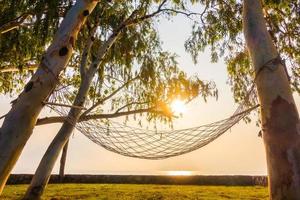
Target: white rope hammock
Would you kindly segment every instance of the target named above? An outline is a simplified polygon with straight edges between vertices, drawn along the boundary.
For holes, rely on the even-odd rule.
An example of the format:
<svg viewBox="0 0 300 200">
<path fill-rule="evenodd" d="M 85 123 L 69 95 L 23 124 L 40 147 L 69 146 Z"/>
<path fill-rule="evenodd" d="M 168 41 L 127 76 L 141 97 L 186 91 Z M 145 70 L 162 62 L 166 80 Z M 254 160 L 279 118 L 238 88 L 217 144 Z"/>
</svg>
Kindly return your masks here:
<svg viewBox="0 0 300 200">
<path fill-rule="evenodd" d="M 93 119 L 75 124 L 76 128 L 93 142 L 110 151 L 126 156 L 145 159 L 163 159 L 180 155 L 196 150 L 210 143 L 219 137 L 260 105 L 253 106 L 248 102 L 256 102 L 255 96 L 254 83 L 250 89 L 245 100 L 241 103 L 233 114 L 233 115 L 228 118 L 212 123 L 191 128 L 175 130 L 151 130 L 128 126 L 127 125 L 110 120 Z M 49 101 L 54 103 L 71 105 L 72 103 L 64 97 L 68 91 L 67 89 L 59 89 L 50 97 Z M 47 105 L 62 116 L 68 116 L 68 109 L 51 105 Z"/>
</svg>

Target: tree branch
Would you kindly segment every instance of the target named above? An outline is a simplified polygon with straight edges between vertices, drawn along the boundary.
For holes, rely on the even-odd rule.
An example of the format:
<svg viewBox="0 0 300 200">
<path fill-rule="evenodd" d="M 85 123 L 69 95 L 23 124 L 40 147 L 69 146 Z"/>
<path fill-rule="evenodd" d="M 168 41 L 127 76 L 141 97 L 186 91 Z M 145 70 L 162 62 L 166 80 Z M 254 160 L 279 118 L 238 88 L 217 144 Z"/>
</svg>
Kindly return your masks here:
<svg viewBox="0 0 300 200">
<path fill-rule="evenodd" d="M 206 6 L 204 11 L 202 13 L 190 12 L 186 12 L 169 8 L 161 8 L 166 4 L 167 0 L 164 0 L 158 7 L 156 11 L 150 14 L 145 15 L 141 17 L 126 21 L 128 25 L 133 25 L 139 23 L 141 21 L 146 20 L 155 16 L 161 13 L 162 12 L 171 12 L 184 15 L 188 17 L 189 17 L 193 15 L 198 15 L 202 17 L 202 16 L 205 12 L 208 6 Z"/>
<path fill-rule="evenodd" d="M 32 16 L 32 13 L 23 13 L 22 15 L 4 24 L 0 27 L 0 34 L 3 34 L 17 28 L 30 16 Z"/>
<path fill-rule="evenodd" d="M 24 71 L 22 70 L 27 71 L 33 71 L 37 69 L 38 68 L 38 64 L 27 64 L 24 66 L 13 66 L 15 65 L 1 66 L 0 69 L 0 73 L 8 73 L 15 72 Z"/>
<path fill-rule="evenodd" d="M 120 91 L 131 83 L 139 78 L 139 76 L 136 76 L 136 77 L 128 81 L 121 86 L 110 94 L 102 99 L 101 99 L 98 101 L 92 106 L 85 111 L 82 115 L 87 115 L 89 113 L 98 106 L 102 104 L 107 100 L 111 98 L 115 95 Z"/>
<path fill-rule="evenodd" d="M 141 109 L 127 111 L 125 112 L 121 112 L 109 114 L 102 114 L 84 115 L 86 116 L 81 115 L 78 122 L 87 121 L 93 119 L 103 119 L 116 118 L 118 117 L 130 115 L 144 113 L 148 112 L 149 113 L 154 113 L 163 115 L 165 114 L 161 111 L 158 111 L 153 107 L 149 108 Z M 37 120 L 36 126 L 49 124 L 56 123 L 63 123 L 66 119 L 67 121 L 67 117 L 63 116 L 52 116 L 54 117 L 49 117 L 41 118 Z"/>
<path fill-rule="evenodd" d="M 78 109 L 84 110 L 87 108 L 81 107 L 83 106 L 69 105 L 57 103 L 49 102 L 44 101 L 43 104 L 48 105 L 58 106 L 65 107 L 73 108 Z"/>
<path fill-rule="evenodd" d="M 150 102 L 131 102 L 121 107 L 114 112 L 117 113 L 118 113 L 122 110 L 130 106 L 135 105 L 140 105 L 145 104 Z"/>
<path fill-rule="evenodd" d="M 143 21 L 153 17 L 163 11 L 162 9 L 163 5 L 166 5 L 164 4 L 168 1 L 166 0 L 164 0 L 158 7 L 156 11 L 150 14 L 142 16 L 143 17 L 135 18 L 134 19 L 128 18 L 128 19 L 125 23 L 129 26 L 139 23 L 141 21 Z"/>
<path fill-rule="evenodd" d="M 35 14 L 34 15 L 34 11 L 29 11 L 22 14 L 18 17 L 2 25 L 0 25 L 0 34 L 3 34 L 10 31 L 20 27 L 23 26 L 30 26 L 34 24 L 35 23 L 25 23 L 23 22 L 31 16 L 32 18 Z M 58 11 L 60 17 L 64 17 L 65 12 L 67 8 L 68 7 L 61 6 L 59 6 L 57 7 Z M 47 9 L 44 9 L 43 13 L 45 14 L 47 11 Z"/>
<path fill-rule="evenodd" d="M 82 56 L 81 62 L 80 65 L 80 73 L 82 80 L 85 76 L 86 72 L 86 68 L 88 57 L 88 55 L 93 44 L 95 38 L 94 37 L 95 34 L 99 23 L 99 21 L 98 20 L 92 29 L 90 34 L 86 45 L 83 51 Z"/>
</svg>

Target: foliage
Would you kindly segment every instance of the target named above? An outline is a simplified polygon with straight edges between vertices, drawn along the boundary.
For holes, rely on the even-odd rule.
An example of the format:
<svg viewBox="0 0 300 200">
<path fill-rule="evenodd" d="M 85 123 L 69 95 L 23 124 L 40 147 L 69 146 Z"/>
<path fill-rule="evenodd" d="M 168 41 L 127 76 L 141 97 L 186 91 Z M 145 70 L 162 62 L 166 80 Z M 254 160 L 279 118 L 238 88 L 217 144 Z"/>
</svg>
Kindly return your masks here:
<svg viewBox="0 0 300 200">
<path fill-rule="evenodd" d="M 137 79 L 130 84 L 119 94 L 109 100 L 110 109 L 104 111 L 109 112 L 114 112 L 147 108 L 157 109 L 164 112 L 164 115 L 153 112 L 147 114 L 148 121 L 158 119 L 165 122 L 170 122 L 171 114 L 168 105 L 174 98 L 180 98 L 187 102 L 200 95 L 205 99 L 209 96 L 217 96 L 217 92 L 213 83 L 201 81 L 196 77 L 189 78 L 179 67 L 176 61 L 176 55 L 163 51 L 155 25 L 157 16 L 161 15 L 168 17 L 175 15 L 174 10 L 178 9 L 185 10 L 184 4 L 179 1 L 155 1 L 151 0 L 131 1 L 118 1 L 111 3 L 105 1 L 100 3 L 89 17 L 87 24 L 80 33 L 78 39 L 74 55 L 65 71 L 61 76 L 61 85 L 68 86 L 73 93 L 65 97 L 73 101 L 81 80 L 79 71 L 81 58 L 88 38 L 93 27 L 97 25 L 97 30 L 87 64 L 88 67 L 96 58 L 97 52 L 108 38 L 117 31 L 125 20 L 131 17 L 137 19 L 135 24 L 122 28 L 117 40 L 103 59 L 97 75 L 94 80 L 88 96 L 88 105 L 92 105 L 111 93 L 123 84 L 133 79 Z M 20 1 L 20 7 L 16 8 L 8 2 L 4 2 L 0 7 L 8 16 L 0 22 L 3 24 L 27 12 L 31 12 L 31 17 L 27 20 L 25 25 L 0 35 L 0 48 L 3 55 L 0 60 L 0 67 L 15 65 L 22 69 L 22 65 L 30 63 L 38 63 L 45 49 L 50 42 L 62 18 L 73 2 L 71 1 L 56 0 L 50 3 L 46 1 L 31 2 L 25 1 Z M 7 87 L 2 87 L 1 93 L 14 93 L 23 88 L 25 80 L 32 75 L 26 70 L 15 73 L 4 73 L 0 74 L 4 78 L 3 85 L 7 83 Z M 2 49 L 12 46 L 16 47 L 6 52 Z M 150 19 L 143 20 L 144 16 L 154 14 Z M 104 112 L 103 105 L 97 112 Z M 161 8 L 166 10 L 154 13 Z M 14 85 L 8 84 L 13 82 Z"/>
<path fill-rule="evenodd" d="M 215 62 L 223 56 L 227 64 L 229 79 L 234 95 L 236 101 L 240 102 L 246 96 L 246 89 L 253 80 L 254 75 L 248 55 L 246 51 L 245 42 L 242 33 L 242 1 L 238 0 L 217 0 L 211 1 L 201 0 L 200 2 L 203 6 L 203 13 L 193 27 L 193 31 L 191 36 L 186 42 L 185 47 L 191 54 L 195 62 L 197 62 L 197 58 L 200 52 L 209 48 L 211 53 L 211 60 Z M 294 90 L 300 93 L 300 73 L 299 69 L 300 59 L 300 40 L 298 36 L 300 32 L 300 26 L 299 22 L 300 18 L 300 0 L 281 1 L 275 0 L 266 0 L 264 3 L 264 11 L 267 25 L 269 32 L 281 55 L 286 61 L 289 72 L 290 70 L 291 82 Z"/>
<path fill-rule="evenodd" d="M 120 94 L 115 96 L 108 101 L 109 109 L 103 105 L 97 111 L 97 113 L 111 113 L 151 108 L 151 109 L 161 111 L 165 114 L 154 112 L 147 112 L 147 121 L 157 120 L 165 122 L 171 122 L 172 117 L 169 105 L 171 101 L 177 98 L 182 100 L 188 102 L 200 95 L 205 99 L 209 96 L 217 96 L 217 92 L 215 86 L 212 82 L 205 82 L 200 80 L 196 77 L 189 78 L 179 67 L 176 61 L 176 55 L 163 51 L 161 47 L 161 43 L 155 27 L 155 17 L 127 27 L 122 30 L 117 40 L 112 46 L 103 60 L 97 76 L 95 78 L 90 90 L 88 99 L 91 104 L 99 101 L 107 96 L 127 82 L 131 82 Z M 100 20 L 99 30 L 90 53 L 90 64 L 95 58 L 95 53 L 120 24 L 133 13 L 136 12 L 136 18 L 141 18 L 154 12 L 151 4 L 147 5 L 141 4 L 135 7 L 139 9 L 133 9 L 124 16 L 106 14 L 109 16 L 104 16 L 106 11 L 112 8 L 108 8 L 98 12 L 102 14 L 102 19 L 107 19 L 107 23 Z M 80 83 L 80 75 L 77 70 L 70 73 L 66 73 L 62 84 L 69 85 L 76 85 L 76 89 Z M 114 11 L 125 10 L 130 7 L 126 4 L 112 5 Z M 78 65 L 82 52 L 75 56 L 74 63 Z M 82 38 L 82 49 L 86 41 Z M 88 36 L 88 29 L 82 32 Z M 74 89 L 74 95 L 68 98 L 74 98 L 76 91 Z M 92 24 L 93 17 L 89 22 Z M 110 25 L 110 21 L 115 22 Z"/>
<path fill-rule="evenodd" d="M 0 69 L 9 66 L 13 66 L 20 69 L 20 73 L 15 72 L 9 75 L 7 74 L 0 74 L 0 92 L 5 94 L 6 93 L 18 92 L 24 85 L 25 80 L 31 76 L 31 72 L 25 71 L 21 69 L 28 64 L 38 63 L 44 51 L 46 46 L 52 38 L 58 27 L 59 22 L 64 15 L 65 11 L 70 8 L 72 1 L 68 0 L 38 1 L 34 0 L 32 1 L 24 0 L 16 1 L 4 0 L 0 2 L 0 27 L 21 16 L 28 15 L 28 16 L 22 25 L 15 29 L 3 34 L 0 34 Z M 38 37 L 32 37 L 34 36 L 40 36 Z"/>
<path fill-rule="evenodd" d="M 186 6 L 189 2 L 193 4 L 197 3 L 201 4 L 203 9 L 201 15 L 196 19 L 191 37 L 186 42 L 186 48 L 191 54 L 195 62 L 199 53 L 209 47 L 211 52 L 211 61 L 217 61 L 220 57 L 224 57 L 228 66 L 229 83 L 231 84 L 235 99 L 239 101 L 245 97 L 245 89 L 253 79 L 253 72 L 250 67 L 251 63 L 246 52 L 245 43 L 242 34 L 242 1 L 238 0 L 216 0 L 212 1 L 200 0 L 183 1 L 177 0 L 167 1 L 168 6 L 172 9 L 186 11 Z M 25 13 L 33 13 L 32 17 L 28 19 L 27 24 L 4 34 L 0 35 L 0 66 L 14 65 L 22 69 L 22 66 L 29 62 L 37 62 L 40 58 L 47 43 L 49 43 L 55 32 L 61 18 L 73 3 L 73 1 L 68 0 L 42 1 L 24 1 L 18 1 L 17 6 L 15 1 L 2 1 L 0 4 L 0 26 L 17 17 Z M 299 31 L 299 0 L 280 1 L 276 0 L 265 0 L 264 5 L 264 10 L 269 31 L 283 58 L 286 58 L 294 91 L 300 92 L 300 71 L 298 66 L 300 62 Z M 109 3 L 105 1 L 98 6 L 90 19 L 90 24 L 80 35 L 78 45 L 78 55 L 82 52 L 88 28 L 100 17 L 100 25 L 102 28 L 102 36 L 108 33 L 111 28 L 115 27 L 139 5 L 134 1 L 119 1 L 115 3 Z M 8 75 L 0 74 L 2 80 L 9 80 L 13 77 L 21 82 L 11 86 L 13 84 L 3 83 L 0 93 L 10 93 L 23 87 L 24 81 L 21 81 L 31 76 L 26 71 L 12 75 Z M 139 14 L 148 11 L 163 1 L 156 1 L 146 0 L 143 4 Z M 122 62 L 127 62 L 127 68 L 130 62 L 130 53 L 137 53 L 141 49 L 138 49 L 134 52 L 128 52 L 124 54 L 125 58 Z M 164 16 L 169 18 L 177 13 L 165 12 Z M 78 57 L 74 56 L 71 66 L 78 61 Z M 119 42 L 127 42 L 130 46 L 130 40 Z M 41 37 L 32 37 L 32 35 L 38 35 Z M 141 48 L 146 48 L 139 45 L 135 45 Z"/>
</svg>

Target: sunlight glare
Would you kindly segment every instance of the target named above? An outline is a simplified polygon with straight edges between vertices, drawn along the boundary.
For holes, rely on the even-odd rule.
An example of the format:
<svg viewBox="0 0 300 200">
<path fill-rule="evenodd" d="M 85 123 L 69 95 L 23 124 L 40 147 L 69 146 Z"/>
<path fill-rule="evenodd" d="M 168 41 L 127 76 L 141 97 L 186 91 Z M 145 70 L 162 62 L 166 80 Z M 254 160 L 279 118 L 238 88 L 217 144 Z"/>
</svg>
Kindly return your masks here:
<svg viewBox="0 0 300 200">
<path fill-rule="evenodd" d="M 170 176 L 189 176 L 193 175 L 192 171 L 169 171 L 166 173 Z"/>
<path fill-rule="evenodd" d="M 172 102 L 170 106 L 171 106 L 171 111 L 176 115 L 182 114 L 186 111 L 186 107 L 185 103 L 182 100 L 176 99 L 173 101 Z"/>
</svg>

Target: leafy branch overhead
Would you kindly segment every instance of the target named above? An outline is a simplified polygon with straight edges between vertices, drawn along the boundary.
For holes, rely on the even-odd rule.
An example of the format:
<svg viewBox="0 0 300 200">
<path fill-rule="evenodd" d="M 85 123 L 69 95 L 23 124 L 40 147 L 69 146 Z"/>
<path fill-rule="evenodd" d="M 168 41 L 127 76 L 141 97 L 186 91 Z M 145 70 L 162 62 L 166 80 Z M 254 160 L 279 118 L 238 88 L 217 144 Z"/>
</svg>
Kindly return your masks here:
<svg viewBox="0 0 300 200">
<path fill-rule="evenodd" d="M 211 60 L 215 62 L 221 57 L 224 57 L 228 67 L 229 81 L 232 87 L 236 101 L 240 101 L 246 96 L 246 88 L 253 79 L 254 74 L 250 67 L 251 63 L 249 60 L 242 31 L 242 1 L 230 0 L 213 0 L 215 1 L 200 0 L 199 2 L 202 6 L 203 11 L 200 19 L 195 22 L 191 36 L 186 42 L 185 47 L 191 54 L 196 63 L 200 52 L 208 48 L 211 53 Z M 300 0 L 281 1 L 275 0 L 264 0 L 264 13 L 268 30 L 281 55 L 286 61 L 292 84 L 294 90 L 300 93 L 300 73 L 299 69 L 300 59 L 300 40 L 298 36 L 300 33 L 300 26 L 299 22 L 300 18 Z"/>
<path fill-rule="evenodd" d="M 119 31 L 117 39 L 102 60 L 97 74 L 93 80 L 88 97 L 88 105 L 93 106 L 107 96 L 132 79 L 136 79 L 106 101 L 106 105 L 100 104 L 92 111 L 98 114 L 108 114 L 130 112 L 134 115 L 136 110 L 149 111 L 146 116 L 149 121 L 157 119 L 166 122 L 170 122 L 172 116 L 169 105 L 173 99 L 178 98 L 188 102 L 201 95 L 205 100 L 208 96 L 218 96 L 214 83 L 202 81 L 195 77 L 189 77 L 179 68 L 175 55 L 162 49 L 158 33 L 155 26 L 160 16 L 172 16 L 178 14 L 188 17 L 200 15 L 186 9 L 182 2 L 163 0 L 165 1 L 123 1 L 114 3 L 102 2 L 95 9 L 89 18 L 87 24 L 80 33 L 74 54 L 65 72 L 61 74 L 61 84 L 69 88 L 72 93 L 65 95 L 72 103 L 79 87 L 82 73 L 80 65 L 84 54 L 87 54 L 87 67 L 97 59 L 97 52 L 111 35 Z M 33 65 L 41 58 L 43 50 L 47 45 L 56 30 L 60 20 L 73 2 L 69 1 L 56 1 L 52 6 L 61 8 L 51 14 L 49 2 L 33 4 L 27 7 L 28 2 L 24 2 L 24 7 L 17 8 L 17 13 L 9 19 L 13 19 L 25 12 L 33 13 L 29 20 L 32 25 L 19 27 L 0 35 L 2 39 L 0 45 L 7 45 L 7 37 L 24 37 L 29 41 L 24 45 L 18 45 L 16 50 L 8 51 L 8 55 L 0 61 L 3 70 L 9 71 L 8 66 L 20 66 L 21 72 L 1 73 L 0 76 L 10 76 L 9 80 L 18 80 L 23 81 L 12 87 L 8 86 L 9 90 L 3 90 L 2 93 L 12 93 L 21 88 L 31 74 L 31 70 L 27 70 L 26 66 Z M 89 53 L 84 52 L 90 33 L 95 28 L 97 30 Z M 24 61 L 24 48 L 28 49 L 28 60 Z M 11 57 L 16 51 L 20 52 L 20 57 Z M 37 34 L 42 37 L 31 38 L 31 34 Z M 2 24 L 9 23 L 7 18 Z M 47 15 L 56 15 L 55 19 Z M 41 30 L 47 26 L 47 30 Z"/>
</svg>

